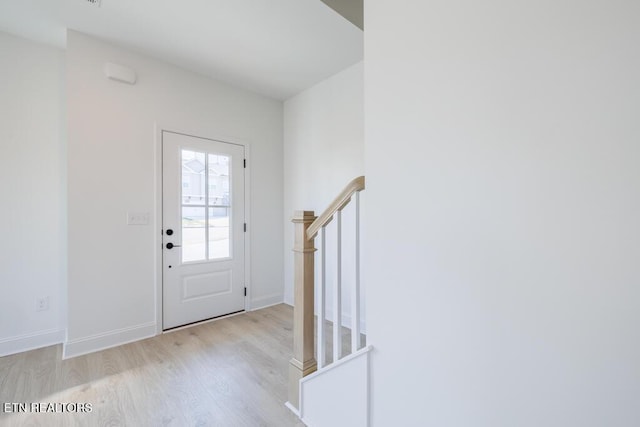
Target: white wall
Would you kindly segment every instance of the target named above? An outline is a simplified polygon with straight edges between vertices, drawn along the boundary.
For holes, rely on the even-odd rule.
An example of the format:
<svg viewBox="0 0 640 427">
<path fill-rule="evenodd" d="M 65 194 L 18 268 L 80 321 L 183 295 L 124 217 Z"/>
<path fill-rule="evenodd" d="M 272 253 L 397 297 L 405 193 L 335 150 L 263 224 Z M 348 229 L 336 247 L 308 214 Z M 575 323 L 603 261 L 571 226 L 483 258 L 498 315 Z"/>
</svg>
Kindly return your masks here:
<svg viewBox="0 0 640 427">
<path fill-rule="evenodd" d="M 0 356 L 60 342 L 63 338 L 65 303 L 63 291 L 66 271 L 65 204 L 65 172 L 63 122 L 64 101 L 63 97 L 64 53 L 56 49 L 37 44 L 0 32 L 0 152 L 0 221 L 3 241 L 0 247 Z M 36 312 L 36 298 L 49 297 L 49 310 Z"/>
<path fill-rule="evenodd" d="M 364 172 L 363 85 L 363 63 L 361 62 L 327 79 L 286 101 L 284 105 L 284 233 L 284 252 L 285 302 L 293 305 L 293 226 L 291 219 L 294 210 L 314 210 L 318 216 L 339 193 L 347 183 Z M 352 245 L 353 213 L 349 207 L 345 213 L 344 226 L 345 239 L 344 282 L 345 297 L 344 306 L 347 316 L 349 306 L 348 291 L 353 274 L 349 270 L 353 265 L 353 251 L 348 250 Z M 334 230 L 335 222 L 328 227 L 327 249 L 332 248 L 335 243 Z M 328 276 L 328 287 L 331 293 L 333 276 Z M 333 271 L 334 266 L 331 258 L 328 265 L 329 274 Z"/>
<path fill-rule="evenodd" d="M 365 156 L 368 210 L 364 233 L 368 250 L 364 270 L 368 291 L 368 338 L 373 347 L 372 425 L 473 426 L 640 426 L 640 162 L 640 55 L 640 3 L 614 0 L 513 2 L 499 1 L 423 2 L 370 0 L 365 2 Z M 394 194 L 395 216 L 384 210 L 390 194 Z"/>
<path fill-rule="evenodd" d="M 282 301 L 282 235 L 282 103 L 221 84 L 207 78 L 108 44 L 75 32 L 68 32 L 67 69 L 69 130 L 69 339 L 64 352 L 68 356 L 154 334 L 157 327 L 155 298 L 157 279 L 159 220 L 156 216 L 158 159 L 154 124 L 189 132 L 249 143 L 251 147 L 251 219 L 249 226 L 251 237 L 251 304 L 253 308 Z M 133 86 L 107 80 L 103 74 L 103 63 L 110 61 L 130 67 L 137 71 L 139 82 Z M 152 213 L 152 224 L 148 226 L 126 226 L 126 211 Z"/>
</svg>

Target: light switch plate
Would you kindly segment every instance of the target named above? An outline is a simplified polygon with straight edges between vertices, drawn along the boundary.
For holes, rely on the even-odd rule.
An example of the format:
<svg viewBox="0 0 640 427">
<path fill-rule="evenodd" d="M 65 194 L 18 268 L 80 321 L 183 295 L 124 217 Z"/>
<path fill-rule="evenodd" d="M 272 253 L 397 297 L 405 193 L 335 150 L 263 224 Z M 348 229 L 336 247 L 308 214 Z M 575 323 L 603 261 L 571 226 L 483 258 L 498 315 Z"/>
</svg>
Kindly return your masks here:
<svg viewBox="0 0 640 427">
<path fill-rule="evenodd" d="M 149 223 L 150 214 L 147 212 L 128 212 L 127 215 L 127 225 L 148 225 Z"/>
</svg>

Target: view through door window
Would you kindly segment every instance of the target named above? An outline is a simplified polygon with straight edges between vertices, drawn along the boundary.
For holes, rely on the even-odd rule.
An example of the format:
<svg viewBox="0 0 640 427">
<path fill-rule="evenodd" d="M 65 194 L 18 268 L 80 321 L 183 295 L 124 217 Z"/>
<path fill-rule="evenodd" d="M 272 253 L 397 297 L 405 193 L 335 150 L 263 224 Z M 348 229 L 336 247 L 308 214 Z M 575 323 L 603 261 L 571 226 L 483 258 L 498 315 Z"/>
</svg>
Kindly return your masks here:
<svg viewBox="0 0 640 427">
<path fill-rule="evenodd" d="M 230 240 L 230 219 L 231 211 L 230 188 L 230 156 L 186 150 L 182 150 L 181 154 L 182 170 L 182 195 L 181 199 L 182 225 L 182 262 L 193 262 L 229 258 L 231 253 Z"/>
</svg>

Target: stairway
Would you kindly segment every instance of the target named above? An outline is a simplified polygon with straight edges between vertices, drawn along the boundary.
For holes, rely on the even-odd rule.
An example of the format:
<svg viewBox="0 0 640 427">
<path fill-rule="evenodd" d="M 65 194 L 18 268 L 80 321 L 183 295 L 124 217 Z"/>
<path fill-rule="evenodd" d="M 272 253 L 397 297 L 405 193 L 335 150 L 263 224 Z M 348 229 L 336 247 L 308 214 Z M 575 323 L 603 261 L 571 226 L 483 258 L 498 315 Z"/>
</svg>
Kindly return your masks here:
<svg viewBox="0 0 640 427">
<path fill-rule="evenodd" d="M 294 320 L 293 325 L 294 353 L 290 362 L 289 399 L 286 405 L 300 417 L 302 421 L 311 426 L 368 425 L 369 356 L 372 350 L 372 346 L 365 346 L 363 330 L 360 277 L 360 192 L 365 189 L 365 178 L 361 176 L 351 181 L 320 216 L 316 217 L 313 211 L 296 211 L 292 220 L 295 226 L 294 261 Z M 328 226 L 331 222 L 335 239 L 328 238 Z M 342 315 L 345 308 L 349 308 L 349 319 Z M 343 223 L 344 217 L 352 218 L 351 224 Z M 349 303 L 347 307 L 342 306 L 345 295 Z M 320 246 L 318 254 L 315 247 L 316 238 Z M 316 284 L 316 257 L 319 265 Z M 347 254 L 343 252 L 345 248 L 354 253 Z"/>
</svg>

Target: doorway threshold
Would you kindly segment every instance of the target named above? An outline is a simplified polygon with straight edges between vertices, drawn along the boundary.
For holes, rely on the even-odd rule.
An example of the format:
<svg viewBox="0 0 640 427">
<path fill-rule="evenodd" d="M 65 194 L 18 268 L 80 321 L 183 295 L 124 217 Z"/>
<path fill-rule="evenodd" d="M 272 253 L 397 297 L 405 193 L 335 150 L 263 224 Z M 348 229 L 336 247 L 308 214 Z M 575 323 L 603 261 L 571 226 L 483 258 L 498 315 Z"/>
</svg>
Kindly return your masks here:
<svg viewBox="0 0 640 427">
<path fill-rule="evenodd" d="M 235 312 L 234 312 L 214 317 L 182 325 L 167 329 L 164 329 L 162 333 L 166 333 L 173 332 L 188 328 L 194 326 L 212 322 L 218 320 L 224 319 L 242 314 L 246 312 L 246 310 L 240 310 Z"/>
</svg>

